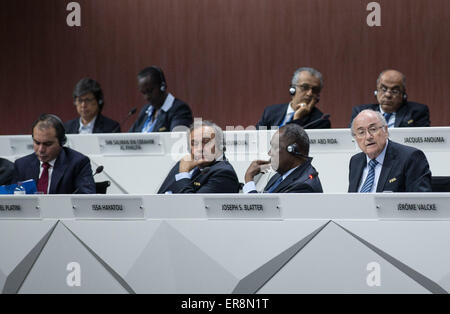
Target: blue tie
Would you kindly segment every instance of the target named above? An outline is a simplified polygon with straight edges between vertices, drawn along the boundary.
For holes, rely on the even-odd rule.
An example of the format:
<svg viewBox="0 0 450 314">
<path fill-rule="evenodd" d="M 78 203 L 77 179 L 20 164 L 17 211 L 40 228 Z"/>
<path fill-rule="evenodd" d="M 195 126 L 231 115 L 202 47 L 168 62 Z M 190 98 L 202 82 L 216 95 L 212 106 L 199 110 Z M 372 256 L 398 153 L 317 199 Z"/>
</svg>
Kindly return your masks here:
<svg viewBox="0 0 450 314">
<path fill-rule="evenodd" d="M 270 188 L 266 191 L 264 192 L 267 193 L 272 193 L 280 184 L 283 180 L 283 176 L 280 175 L 280 176 Z"/>
<path fill-rule="evenodd" d="M 390 118 L 392 115 L 392 113 L 384 113 L 383 115 L 385 119 L 387 124 L 389 123 Z"/>
<path fill-rule="evenodd" d="M 360 193 L 369 193 L 372 189 L 374 183 L 375 175 L 375 168 L 378 163 L 375 159 L 369 161 L 369 171 L 366 179 L 360 191 Z"/>
<path fill-rule="evenodd" d="M 286 117 L 279 126 L 280 127 L 281 127 L 292 121 L 292 120 L 294 116 L 295 112 L 291 112 L 290 114 L 286 116 Z"/>
</svg>

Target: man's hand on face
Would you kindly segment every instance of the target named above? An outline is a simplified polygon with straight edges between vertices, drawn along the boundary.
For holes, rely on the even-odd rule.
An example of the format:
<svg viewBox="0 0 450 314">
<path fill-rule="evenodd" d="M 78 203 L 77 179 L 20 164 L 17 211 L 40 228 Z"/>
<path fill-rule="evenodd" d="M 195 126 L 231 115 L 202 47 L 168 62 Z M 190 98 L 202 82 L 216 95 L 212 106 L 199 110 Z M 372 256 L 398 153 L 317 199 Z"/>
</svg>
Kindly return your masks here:
<svg viewBox="0 0 450 314">
<path fill-rule="evenodd" d="M 250 165 L 246 172 L 245 177 L 245 183 L 247 183 L 254 180 L 254 177 L 258 174 L 262 172 L 270 167 L 270 159 L 269 161 L 259 160 L 254 160 Z"/>
<path fill-rule="evenodd" d="M 317 96 L 313 96 L 308 103 L 303 103 L 294 104 L 293 107 L 295 111 L 293 119 L 294 120 L 300 119 L 306 116 L 313 110 L 319 99 Z"/>
<path fill-rule="evenodd" d="M 211 161 L 209 160 L 201 159 L 195 160 L 195 158 L 190 154 L 185 155 L 180 161 L 179 168 L 179 173 L 185 172 L 189 172 L 193 169 L 198 166 L 199 167 L 205 166 L 211 163 Z"/>
</svg>

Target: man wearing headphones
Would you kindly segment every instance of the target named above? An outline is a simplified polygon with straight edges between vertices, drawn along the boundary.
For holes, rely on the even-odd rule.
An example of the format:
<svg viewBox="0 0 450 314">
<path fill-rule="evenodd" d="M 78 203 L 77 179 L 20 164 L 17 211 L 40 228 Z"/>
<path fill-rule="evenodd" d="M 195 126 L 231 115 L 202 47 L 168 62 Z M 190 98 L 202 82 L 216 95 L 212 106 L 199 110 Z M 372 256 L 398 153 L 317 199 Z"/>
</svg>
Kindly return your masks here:
<svg viewBox="0 0 450 314">
<path fill-rule="evenodd" d="M 178 126 L 184 126 L 188 128 L 193 122 L 192 112 L 189 106 L 184 102 L 176 98 L 171 94 L 167 92 L 167 85 L 163 71 L 159 68 L 155 66 L 144 68 L 138 75 L 138 83 L 139 89 L 148 103 L 141 111 L 138 118 L 129 131 L 130 132 L 140 132 L 144 133 L 155 132 L 167 132 L 171 131 Z"/>
<path fill-rule="evenodd" d="M 72 120 L 65 123 L 66 134 L 81 134 L 104 133 L 113 133 L 120 132 L 120 127 L 119 123 L 106 117 L 101 114 L 104 106 L 104 98 L 102 90 L 99 83 L 92 79 L 88 78 L 83 78 L 75 86 L 73 93 L 74 104 L 80 117 Z"/>
<path fill-rule="evenodd" d="M 270 143 L 271 147 L 268 153 L 270 157 L 270 161 L 256 160 L 251 163 L 245 175 L 245 184 L 243 188 L 243 193 L 257 193 L 254 178 L 257 174 L 264 172 L 268 167 L 269 164 L 277 173 L 270 180 L 264 189 L 264 193 L 322 193 L 323 191 L 318 173 L 311 164 L 312 158 L 308 157 L 309 151 L 309 137 L 302 127 L 295 124 L 287 124 L 279 129 L 272 138 Z"/>
<path fill-rule="evenodd" d="M 34 179 L 37 184 L 37 191 L 45 194 L 95 194 L 96 190 L 89 158 L 76 151 L 63 146 L 66 141 L 65 130 L 62 122 L 57 116 L 49 114 L 43 114 L 33 123 L 32 130 L 34 153 L 19 159 L 15 161 L 13 183 Z"/>
<path fill-rule="evenodd" d="M 379 76 L 377 80 L 377 89 L 374 93 L 377 100 L 376 104 L 363 105 L 354 107 L 353 106 L 350 124 L 359 113 L 366 109 L 370 109 L 376 111 L 381 112 L 386 119 L 388 128 L 397 127 L 429 127 L 430 123 L 429 110 L 427 106 L 423 104 L 408 101 L 406 91 L 406 78 L 401 72 L 394 70 L 384 70 Z"/>
<path fill-rule="evenodd" d="M 190 147 L 191 153 L 182 158 L 171 170 L 158 192 L 158 194 L 225 193 L 238 193 L 240 185 L 237 176 L 233 167 L 226 159 L 224 153 L 225 149 L 223 145 L 223 132 L 217 125 L 209 121 L 203 121 L 199 123 L 195 122 L 190 129 Z"/>
<path fill-rule="evenodd" d="M 312 68 L 302 67 L 295 71 L 291 81 L 291 85 L 289 92 L 292 98 L 290 103 L 269 106 L 265 109 L 261 118 L 256 127 L 259 129 L 265 128 L 270 129 L 274 127 L 281 127 L 289 123 L 295 123 L 307 129 L 322 129 L 331 127 L 331 123 L 316 106 L 320 99 L 320 93 L 323 87 L 323 78 L 320 72 Z"/>
</svg>

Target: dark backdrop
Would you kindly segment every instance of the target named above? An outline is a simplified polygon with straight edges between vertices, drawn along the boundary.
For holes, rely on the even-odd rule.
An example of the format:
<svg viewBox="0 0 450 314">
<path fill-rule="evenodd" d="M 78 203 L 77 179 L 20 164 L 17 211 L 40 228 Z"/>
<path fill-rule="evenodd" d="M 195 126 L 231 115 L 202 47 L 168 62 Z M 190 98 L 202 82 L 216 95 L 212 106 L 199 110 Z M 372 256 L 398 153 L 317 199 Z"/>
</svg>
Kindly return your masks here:
<svg viewBox="0 0 450 314">
<path fill-rule="evenodd" d="M 2 0 L 0 14 L 1 55 L 0 66 L 0 134 L 15 134 L 30 133 L 30 124 L 42 112 L 52 112 L 67 120 L 76 116 L 71 96 L 74 85 L 82 77 L 89 76 L 99 81 L 104 89 L 106 102 L 104 114 L 121 121 L 131 107 L 142 106 L 144 102 L 136 87 L 136 73 L 147 65 L 160 65 L 165 71 L 169 89 L 175 96 L 189 103 L 197 117 L 214 120 L 221 125 L 249 125 L 257 122 L 265 106 L 289 101 L 288 88 L 292 73 L 298 66 L 312 66 L 324 73 L 325 85 L 319 107 L 331 116 L 333 127 L 347 127 L 352 105 L 374 101 L 373 92 L 378 73 L 385 68 L 395 68 L 406 74 L 409 99 L 430 105 L 432 126 L 450 125 L 448 104 L 450 73 L 449 58 L 450 0 L 379 0 L 382 7 L 382 26 L 370 28 L 366 23 L 368 1 L 354 0 L 79 0 L 82 10 L 82 27 L 68 28 L 66 5 L 71 1 L 57 0 Z M 128 129 L 131 119 L 123 128 Z"/>
</svg>

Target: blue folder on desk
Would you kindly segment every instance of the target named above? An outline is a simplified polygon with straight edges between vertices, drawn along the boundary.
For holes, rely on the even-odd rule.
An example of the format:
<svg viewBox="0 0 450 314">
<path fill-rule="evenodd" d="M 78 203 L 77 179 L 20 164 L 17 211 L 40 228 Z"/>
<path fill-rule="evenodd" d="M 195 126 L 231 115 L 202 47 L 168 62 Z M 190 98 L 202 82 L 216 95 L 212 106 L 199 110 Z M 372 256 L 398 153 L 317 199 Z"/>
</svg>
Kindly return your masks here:
<svg viewBox="0 0 450 314">
<path fill-rule="evenodd" d="M 21 181 L 21 186 L 23 186 L 26 192 L 26 194 L 35 194 L 37 191 L 36 182 L 32 179 L 22 182 Z M 5 195 L 14 194 L 14 192 L 18 184 L 14 184 L 10 185 L 0 186 L 0 195 Z"/>
</svg>

